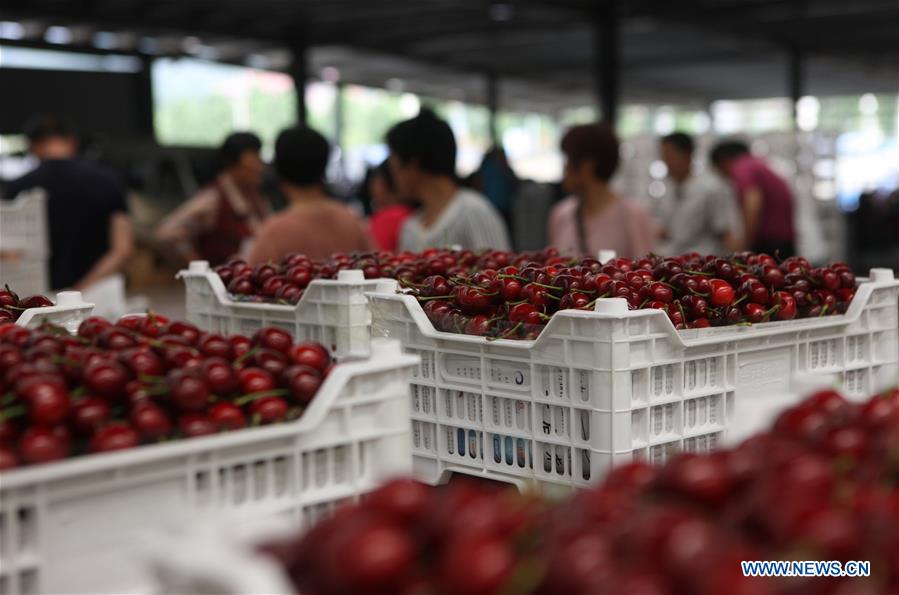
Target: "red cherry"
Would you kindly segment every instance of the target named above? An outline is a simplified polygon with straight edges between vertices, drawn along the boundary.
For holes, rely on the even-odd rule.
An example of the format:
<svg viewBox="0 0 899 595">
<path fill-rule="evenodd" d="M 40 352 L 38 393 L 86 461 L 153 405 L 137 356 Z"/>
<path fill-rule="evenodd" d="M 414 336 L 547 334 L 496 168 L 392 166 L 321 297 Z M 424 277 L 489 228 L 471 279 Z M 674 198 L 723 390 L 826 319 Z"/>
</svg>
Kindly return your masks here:
<svg viewBox="0 0 899 595">
<path fill-rule="evenodd" d="M 711 293 L 709 299 L 713 307 L 719 308 L 731 305 L 735 297 L 734 289 L 728 282 L 721 279 L 710 279 L 709 284 Z"/>
<path fill-rule="evenodd" d="M 157 440 L 169 436 L 172 431 L 172 424 L 169 418 L 161 408 L 153 402 L 149 400 L 144 400 L 133 405 L 130 412 L 129 418 L 133 426 L 137 431 L 142 439 L 150 441 Z"/>
<path fill-rule="evenodd" d="M 30 427 L 24 431 L 19 441 L 18 450 L 22 460 L 30 464 L 43 463 L 63 459 L 68 455 L 69 449 L 65 440 L 51 429 L 43 427 Z"/>
<path fill-rule="evenodd" d="M 368 506 L 375 510 L 399 521 L 410 523 L 420 521 L 427 514 L 430 497 L 430 491 L 427 486 L 413 479 L 395 479 L 378 488 L 367 499 Z"/>
<path fill-rule="evenodd" d="M 269 372 L 263 369 L 254 367 L 248 367 L 239 371 L 238 375 L 242 391 L 246 394 L 264 391 L 270 391 L 276 389 L 276 384 L 274 379 Z"/>
<path fill-rule="evenodd" d="M 133 448 L 139 444 L 139 437 L 137 431 L 129 424 L 125 422 L 112 422 L 96 431 L 90 441 L 90 451 L 96 453 L 109 452 Z"/>
<path fill-rule="evenodd" d="M 241 387 L 238 375 L 234 370 L 229 362 L 219 357 L 211 357 L 202 363 L 201 369 L 212 393 L 221 396 L 225 396 L 238 392 Z"/>
<path fill-rule="evenodd" d="M 240 429 L 246 427 L 246 419 L 241 408 L 234 404 L 229 402 L 218 402 L 211 407 L 209 411 L 209 417 L 216 425 L 221 430 L 226 431 Z"/>
<path fill-rule="evenodd" d="M 457 595 L 485 595 L 501 592 L 511 577 L 515 564 L 515 558 L 509 546 L 502 539 L 479 536 L 468 538 L 462 538 L 447 546 L 443 558 L 440 571 L 441 581 L 449 593 Z"/>
<path fill-rule="evenodd" d="M 201 339 L 197 345 L 198 350 L 204 355 L 208 357 L 215 357 L 230 360 L 234 358 L 234 348 L 231 342 L 223 336 L 215 334 L 208 334 Z"/>
<path fill-rule="evenodd" d="M 218 428 L 215 422 L 205 414 L 201 413 L 185 413 L 180 416 L 178 420 L 179 431 L 187 438 L 198 437 L 217 433 Z"/>
<path fill-rule="evenodd" d="M 64 383 L 54 380 L 37 377 L 32 381 L 27 381 L 19 384 L 24 387 L 16 393 L 26 402 L 28 409 L 28 418 L 31 423 L 37 426 L 52 427 L 64 421 L 69 411 L 69 394 Z"/>
<path fill-rule="evenodd" d="M 202 373 L 195 369 L 174 369 L 167 374 L 166 379 L 169 388 L 171 401 L 182 411 L 201 411 L 207 406 L 210 395 L 209 387 Z"/>
<path fill-rule="evenodd" d="M 187 344 L 192 346 L 196 344 L 200 337 L 200 330 L 195 326 L 186 322 L 174 321 L 167 324 L 164 330 L 163 334 L 177 335 L 180 336 L 187 341 Z"/>
<path fill-rule="evenodd" d="M 731 487 L 724 458 L 712 456 L 701 456 L 691 453 L 682 453 L 677 455 L 659 472 L 658 484 L 662 489 L 676 494 L 705 506 L 718 506 L 724 503 L 730 493 Z"/>
<path fill-rule="evenodd" d="M 274 327 L 265 327 L 256 332 L 252 338 L 253 344 L 284 353 L 288 353 L 293 345 L 293 340 L 291 334 L 282 329 Z"/>
<path fill-rule="evenodd" d="M 322 377 L 319 371 L 307 365 L 294 365 L 285 370 L 282 376 L 284 384 L 286 384 L 292 399 L 299 404 L 304 405 L 308 405 L 312 400 L 322 384 Z"/>
<path fill-rule="evenodd" d="M 85 396 L 74 402 L 70 415 L 72 428 L 77 432 L 83 435 L 90 435 L 97 428 L 105 424 L 110 418 L 110 409 L 108 403 L 104 400 L 100 398 L 92 396 Z"/>
<path fill-rule="evenodd" d="M 253 366 L 264 369 L 277 378 L 288 366 L 289 362 L 288 357 L 282 352 L 262 347 L 257 349 L 250 359 Z"/>
<path fill-rule="evenodd" d="M 289 354 L 290 359 L 296 364 L 309 366 L 323 372 L 330 363 L 331 359 L 329 354 L 325 348 L 319 344 L 306 342 L 296 344 L 290 349 Z"/>
<path fill-rule="evenodd" d="M 407 573 L 414 557 L 415 547 L 411 536 L 395 525 L 375 519 L 361 519 L 341 532 L 332 540 L 333 554 L 327 558 L 327 574 L 346 589 L 346 592 L 359 592 L 364 589 L 386 588 Z M 459 591 L 451 590 L 447 592 L 463 594 Z"/>
<path fill-rule="evenodd" d="M 110 360 L 95 360 L 87 365 L 84 374 L 84 383 L 92 393 L 110 400 L 116 400 L 124 396 L 128 378 L 128 374 L 124 367 L 117 362 Z"/>
<path fill-rule="evenodd" d="M 117 327 L 110 327 L 100 331 L 95 340 L 97 344 L 102 347 L 109 350 L 119 350 L 134 347 L 137 343 L 132 333 L 125 329 Z"/>
<path fill-rule="evenodd" d="M 0 446 L 0 471 L 3 471 L 17 467 L 19 463 L 18 458 L 13 450 L 6 446 Z"/>
<path fill-rule="evenodd" d="M 250 339 L 242 335 L 232 335 L 228 339 L 233 349 L 233 354 L 235 358 L 241 357 L 252 348 L 252 343 Z"/>
<path fill-rule="evenodd" d="M 144 376 L 149 377 L 161 376 L 164 372 L 164 366 L 162 361 L 154 352 L 149 349 L 140 347 L 133 347 L 121 351 L 118 356 L 118 360 L 128 368 L 129 368 L 134 375 L 138 377 Z"/>
<path fill-rule="evenodd" d="M 250 411 L 253 416 L 258 418 L 261 423 L 272 423 L 281 421 L 286 417 L 288 410 L 287 402 L 283 398 L 276 396 L 266 396 L 253 400 L 250 405 Z"/>
</svg>

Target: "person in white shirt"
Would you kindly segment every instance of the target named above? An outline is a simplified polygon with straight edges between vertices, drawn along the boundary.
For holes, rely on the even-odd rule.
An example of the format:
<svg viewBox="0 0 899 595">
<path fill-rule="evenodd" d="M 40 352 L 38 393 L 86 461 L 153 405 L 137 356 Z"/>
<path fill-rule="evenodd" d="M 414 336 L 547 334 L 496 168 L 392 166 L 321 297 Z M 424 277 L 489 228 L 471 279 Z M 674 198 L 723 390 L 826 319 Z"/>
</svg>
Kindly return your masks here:
<svg viewBox="0 0 899 595">
<path fill-rule="evenodd" d="M 683 132 L 675 132 L 662 138 L 660 144 L 661 157 L 667 167 L 668 175 L 665 193 L 652 203 L 653 214 L 659 227 L 659 254 L 666 256 L 677 255 L 693 251 L 703 254 L 721 255 L 742 249 L 743 245 L 742 231 L 743 225 L 735 194 L 732 188 L 724 179 L 712 172 L 695 173 L 693 167 L 694 140 Z"/>
<path fill-rule="evenodd" d="M 397 124 L 387 134 L 387 143 L 390 150 L 389 164 L 400 198 L 418 201 L 421 206 L 418 211 L 406 219 L 400 233 L 398 250 L 418 252 L 431 247 L 440 248 L 454 246 L 474 250 L 493 249 L 510 250 L 508 234 L 500 215 L 484 196 L 472 190 L 460 188 L 455 174 L 456 144 L 452 131 L 447 123 L 437 117 L 432 111 L 423 109 L 416 117 Z"/>
</svg>

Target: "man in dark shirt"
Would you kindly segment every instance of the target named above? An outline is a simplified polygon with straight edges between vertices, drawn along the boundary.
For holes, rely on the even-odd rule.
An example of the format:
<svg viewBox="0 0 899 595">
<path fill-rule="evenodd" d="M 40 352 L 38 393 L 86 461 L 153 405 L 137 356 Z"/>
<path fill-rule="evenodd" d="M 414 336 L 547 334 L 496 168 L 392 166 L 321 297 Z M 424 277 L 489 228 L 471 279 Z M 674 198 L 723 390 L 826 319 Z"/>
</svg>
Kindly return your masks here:
<svg viewBox="0 0 899 595">
<path fill-rule="evenodd" d="M 78 143 L 74 129 L 67 121 L 54 116 L 41 116 L 29 123 L 25 130 L 30 150 L 41 162 L 36 169 L 7 185 L 3 197 L 11 200 L 22 191 L 40 188 L 46 192 L 50 251 L 49 272 L 52 289 L 72 288 L 81 290 L 106 277 L 121 271 L 133 251 L 133 229 L 126 205 L 124 186 L 114 175 L 94 164 L 77 158 Z"/>
</svg>

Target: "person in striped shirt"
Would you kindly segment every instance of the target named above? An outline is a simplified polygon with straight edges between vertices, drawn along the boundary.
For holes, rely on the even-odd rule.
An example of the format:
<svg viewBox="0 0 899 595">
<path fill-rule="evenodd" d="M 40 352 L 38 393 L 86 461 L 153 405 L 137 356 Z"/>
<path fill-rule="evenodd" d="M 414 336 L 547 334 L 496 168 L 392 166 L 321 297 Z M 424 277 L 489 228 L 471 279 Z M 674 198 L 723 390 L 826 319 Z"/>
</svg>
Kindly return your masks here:
<svg viewBox="0 0 899 595">
<path fill-rule="evenodd" d="M 418 116 L 395 125 L 387 134 L 387 143 L 390 151 L 389 166 L 401 198 L 415 200 L 421 207 L 403 223 L 399 240 L 399 250 L 418 252 L 430 247 L 457 247 L 474 250 L 490 249 L 509 250 L 510 246 L 507 230 L 500 215 L 484 196 L 472 190 L 459 187 L 455 171 L 456 143 L 450 126 L 429 110 L 423 109 Z"/>
</svg>

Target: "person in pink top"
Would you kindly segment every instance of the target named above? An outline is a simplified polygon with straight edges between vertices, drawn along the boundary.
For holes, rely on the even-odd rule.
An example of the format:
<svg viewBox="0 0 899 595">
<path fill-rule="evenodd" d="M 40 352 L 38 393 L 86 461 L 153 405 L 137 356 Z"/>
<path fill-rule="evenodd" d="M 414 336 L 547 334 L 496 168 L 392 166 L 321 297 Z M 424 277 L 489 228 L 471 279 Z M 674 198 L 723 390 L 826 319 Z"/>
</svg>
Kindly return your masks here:
<svg viewBox="0 0 899 595">
<path fill-rule="evenodd" d="M 654 246 L 653 225 L 648 211 L 637 201 L 619 196 L 610 188 L 610 181 L 619 164 L 619 141 L 611 127 L 606 123 L 575 126 L 566 132 L 561 142 L 561 149 L 566 159 L 564 171 L 563 186 L 572 195 L 560 202 L 551 210 L 548 226 L 549 245 L 565 255 L 596 255 L 601 250 L 613 250 L 621 257 L 635 258 L 651 252 Z"/>
<path fill-rule="evenodd" d="M 751 155 L 747 145 L 739 141 L 723 141 L 712 150 L 711 161 L 718 170 L 732 181 L 736 189 L 743 210 L 746 238 L 751 250 L 785 258 L 795 254 L 794 202 L 792 191 L 786 181 L 777 174 L 762 160 Z"/>
</svg>

